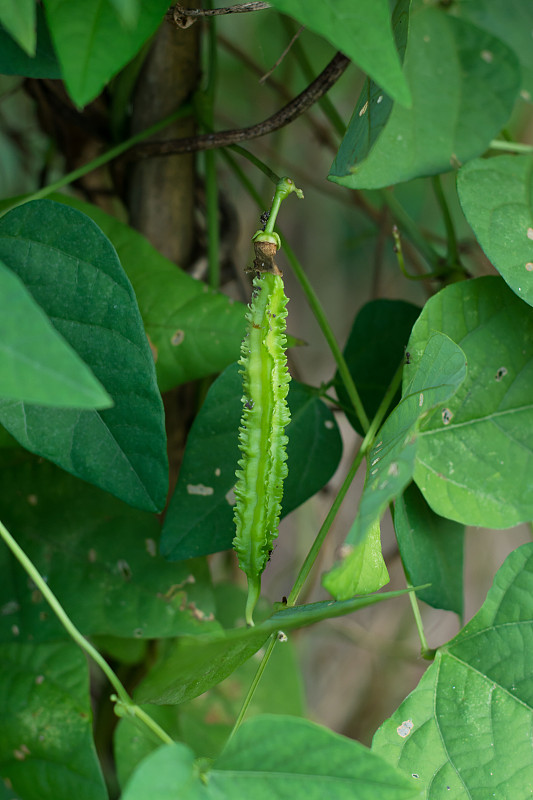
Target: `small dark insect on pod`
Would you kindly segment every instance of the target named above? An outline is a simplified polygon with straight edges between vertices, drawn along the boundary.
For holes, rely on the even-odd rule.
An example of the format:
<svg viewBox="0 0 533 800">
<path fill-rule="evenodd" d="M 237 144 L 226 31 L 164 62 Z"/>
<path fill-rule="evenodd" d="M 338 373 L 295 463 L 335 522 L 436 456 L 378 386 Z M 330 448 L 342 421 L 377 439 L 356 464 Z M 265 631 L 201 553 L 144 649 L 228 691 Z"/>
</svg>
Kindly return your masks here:
<svg viewBox="0 0 533 800">
<path fill-rule="evenodd" d="M 409 351 L 407 351 L 405 353 L 405 357 L 406 363 L 408 366 L 411 362 L 411 355 Z"/>
<path fill-rule="evenodd" d="M 264 231 L 270 216 L 270 211 L 265 211 L 261 214 L 260 221 L 262 226 L 262 230 Z"/>
</svg>

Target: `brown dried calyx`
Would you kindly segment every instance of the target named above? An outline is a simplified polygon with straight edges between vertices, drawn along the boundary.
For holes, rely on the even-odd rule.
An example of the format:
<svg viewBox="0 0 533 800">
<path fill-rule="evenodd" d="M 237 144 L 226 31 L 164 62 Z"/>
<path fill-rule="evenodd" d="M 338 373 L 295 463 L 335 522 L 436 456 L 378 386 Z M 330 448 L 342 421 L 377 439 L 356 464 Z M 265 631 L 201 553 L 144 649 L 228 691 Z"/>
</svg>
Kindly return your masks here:
<svg viewBox="0 0 533 800">
<path fill-rule="evenodd" d="M 255 240 L 254 245 L 255 255 L 253 269 L 258 273 L 271 272 L 277 275 L 282 275 L 281 271 L 276 264 L 274 259 L 278 249 L 278 245 L 273 242 L 263 241 L 259 241 Z"/>
</svg>

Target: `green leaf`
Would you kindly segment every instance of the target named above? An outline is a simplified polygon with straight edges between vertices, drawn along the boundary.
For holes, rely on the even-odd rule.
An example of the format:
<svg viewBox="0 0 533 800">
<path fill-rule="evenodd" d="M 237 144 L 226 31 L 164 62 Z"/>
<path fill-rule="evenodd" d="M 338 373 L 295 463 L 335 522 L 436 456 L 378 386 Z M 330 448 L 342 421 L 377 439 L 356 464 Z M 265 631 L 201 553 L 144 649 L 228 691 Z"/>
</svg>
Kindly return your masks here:
<svg viewBox="0 0 533 800">
<path fill-rule="evenodd" d="M 293 17 L 306 27 L 328 40 L 357 64 L 375 80 L 383 85 L 387 92 L 399 102 L 408 105 L 411 100 L 409 88 L 403 75 L 400 61 L 392 33 L 388 0 L 360 0 L 356 3 L 348 0 L 273 0 L 272 5 L 280 11 Z"/>
<path fill-rule="evenodd" d="M 119 18 L 125 26 L 131 28 L 135 26 L 138 20 L 140 12 L 140 0 L 109 0 Z"/>
<path fill-rule="evenodd" d="M 214 604 L 207 566 L 204 561 L 186 561 L 170 565 L 157 554 L 160 526 L 153 515 L 131 508 L 109 495 L 62 472 L 49 463 L 42 463 L 19 449 L 0 452 L 0 517 L 41 573 L 83 635 L 108 635 L 138 639 L 166 637 L 210 631 L 219 627 L 213 621 Z M 0 641 L 48 641 L 65 637 L 66 633 L 40 593 L 28 579 L 7 548 L 0 548 L 0 571 L 4 576 L 0 589 Z"/>
<path fill-rule="evenodd" d="M 174 743 L 160 748 L 143 760 L 129 781 L 120 799 L 122 800 L 177 800 L 208 800 L 209 794 L 200 777 L 199 771 L 195 768 L 193 751 L 181 743 Z"/>
<path fill-rule="evenodd" d="M 18 45 L 5 29 L 0 28 L 0 73 L 11 75 L 22 75 L 27 77 L 57 79 L 61 78 L 61 71 L 51 41 L 49 33 L 41 6 L 36 5 L 36 41 L 35 56 L 31 57 Z"/>
<path fill-rule="evenodd" d="M 427 504 L 415 484 L 411 484 L 396 501 L 394 515 L 394 527 L 403 564 L 411 584 L 415 585 L 427 582 L 430 586 L 417 592 L 418 597 L 433 607 L 453 611 L 462 617 L 463 612 L 463 570 L 464 526 L 435 514 Z"/>
<path fill-rule="evenodd" d="M 58 333 L 16 275 L 0 261 L 0 371 L 2 375 L 1 397 L 53 406 L 65 406 L 81 408 L 104 408 L 112 405 L 112 400 L 77 354 Z"/>
<path fill-rule="evenodd" d="M 114 245 L 124 269 L 133 286 L 155 360 L 158 383 L 161 391 L 166 391 L 178 385 L 219 372 L 239 358 L 241 341 L 246 331 L 245 306 L 218 292 L 212 291 L 202 282 L 193 278 L 159 253 L 141 234 L 93 205 L 62 195 L 54 195 L 54 199 L 78 209 L 92 218 Z"/>
<path fill-rule="evenodd" d="M 167 733 L 192 749 L 198 757 L 214 758 L 219 755 L 227 741 L 242 704 L 242 700 L 255 676 L 258 667 L 255 659 L 250 659 L 232 673 L 229 677 L 200 696 L 178 706 L 143 705 L 143 709 L 160 724 Z M 261 713 L 288 714 L 299 717 L 303 712 L 303 694 L 302 677 L 295 650 L 291 641 L 287 641 L 272 650 L 268 668 L 262 676 L 248 707 L 248 716 L 255 716 Z M 141 759 L 157 748 L 158 744 L 147 729 L 140 730 L 131 717 L 122 717 L 119 722 L 114 737 L 114 750 L 120 784 L 124 786 Z M 217 618 L 227 627 L 243 623 L 246 593 L 234 584 L 220 584 L 215 587 L 217 602 Z M 267 601 L 260 601 L 255 612 L 256 620 L 268 616 Z"/>
<path fill-rule="evenodd" d="M 375 800 L 414 800 L 421 797 L 419 790 L 412 787 L 411 782 L 362 745 L 307 720 L 282 716 L 265 715 L 250 720 L 239 728 L 222 754 L 207 775 L 207 784 L 210 797 L 228 796 L 235 800 L 266 800 L 289 797 L 295 800 L 322 800 L 327 797 L 337 800 Z"/>
<path fill-rule="evenodd" d="M 35 56 L 36 44 L 36 8 L 34 0 L 4 0 L 0 11 L 0 23 L 4 28 L 13 38 L 18 45 L 31 57 Z"/>
<path fill-rule="evenodd" d="M 213 800 L 230 797 L 234 800 L 270 800 L 274 798 L 292 798 L 296 800 L 323 800 L 326 796 L 339 800 L 373 800 L 379 795 L 380 800 L 415 800 L 422 796 L 400 773 L 359 743 L 341 736 L 311 722 L 287 716 L 264 715 L 246 722 L 236 733 L 223 753 L 208 770 L 201 775 L 192 752 L 181 743 L 161 747 L 142 762 L 130 780 L 122 796 L 123 800 L 174 800 L 178 795 L 181 800 Z"/>
<path fill-rule="evenodd" d="M 101 411 L 57 409 L 11 401 L 0 401 L 0 422 L 26 448 L 49 459 L 73 474 L 109 491 L 129 503 L 151 511 L 161 509 L 165 503 L 168 485 L 166 446 L 162 401 L 157 388 L 153 361 L 133 292 L 111 244 L 92 221 L 79 212 L 48 200 L 31 202 L 15 209 L 0 219 L 0 257 L 21 279 L 60 333 L 90 368 L 112 397 L 115 407 Z"/>
<path fill-rule="evenodd" d="M 438 333 L 433 333 L 428 339 L 423 353 L 409 372 L 409 378 L 404 380 L 404 387 L 401 401 L 384 423 L 369 454 L 365 484 L 357 515 L 345 542 L 345 546 L 355 546 L 364 540 L 370 528 L 381 516 L 390 502 L 399 495 L 412 479 L 418 443 L 420 423 L 437 404 L 447 401 L 457 390 L 465 378 L 466 372 L 465 354 L 449 337 Z"/>
<path fill-rule="evenodd" d="M 74 644 L 43 645 L 23 644 L 1 645 L 0 650 L 0 706 L 2 710 L 2 724 L 0 728 L 0 773 L 4 779 L 8 779 L 16 792 L 24 800 L 107 800 L 107 794 L 93 744 L 88 664 L 84 654 Z"/>
<path fill-rule="evenodd" d="M 404 63 L 404 71 L 411 89 L 413 104 L 409 109 L 396 104 L 389 113 L 386 95 L 374 85 L 367 82 L 329 175 L 330 180 L 352 188 L 380 188 L 421 176 L 441 173 L 484 152 L 492 139 L 508 120 L 520 87 L 520 66 L 512 50 L 499 39 L 469 23 L 451 16 L 440 8 L 420 4 L 411 12 L 409 38 Z"/>
<path fill-rule="evenodd" d="M 531 6 L 529 0 L 466 0 L 453 5 L 454 13 L 488 31 L 503 41 L 513 50 L 520 60 L 522 71 L 522 86 L 528 100 L 533 97 L 533 50 L 531 44 Z"/>
<path fill-rule="evenodd" d="M 380 299 L 366 303 L 358 313 L 355 319 L 343 352 L 347 365 L 356 385 L 364 407 L 370 420 L 375 415 L 404 355 L 406 346 L 413 326 L 420 312 L 420 308 L 404 301 Z M 346 407 L 350 407 L 350 400 L 340 376 L 337 370 L 335 377 L 335 386 L 339 400 Z M 364 435 L 357 416 L 353 413 L 348 413 L 347 417 L 352 425 L 359 434 Z M 400 400 L 400 392 L 392 402 L 395 406 Z"/>
<path fill-rule="evenodd" d="M 263 646 L 271 635 L 281 631 L 286 632 L 328 619 L 344 615 L 377 603 L 403 595 L 406 591 L 396 591 L 352 599 L 340 602 L 325 601 L 282 609 L 264 622 L 254 627 L 233 629 L 222 634 L 191 637 L 182 637 L 176 641 L 167 643 L 163 654 L 136 692 L 136 701 L 160 704 L 177 704 L 199 695 L 222 681 Z"/>
<path fill-rule="evenodd" d="M 144 0 L 140 5 L 140 14 L 135 26 L 127 27 L 119 19 L 111 3 L 103 0 L 86 0 L 82 3 L 72 3 L 61 0 L 45 0 L 44 4 L 48 23 L 61 66 L 68 91 L 75 103 L 80 107 L 84 106 L 96 97 L 108 82 L 126 63 L 132 59 L 144 43 L 155 31 L 169 5 L 168 0 Z"/>
<path fill-rule="evenodd" d="M 213 384 L 190 431 L 177 485 L 166 515 L 162 538 L 162 551 L 165 556 L 174 560 L 230 549 L 235 533 L 233 517 L 235 474 L 239 457 L 238 442 L 238 431 L 242 410 L 242 380 L 237 363 L 227 369 Z M 285 482 L 282 506 L 284 516 L 318 491 L 329 479 L 338 465 L 342 450 L 340 435 L 332 414 L 313 390 L 293 380 L 290 384 L 288 399 L 292 419 L 286 430 L 289 440 L 287 448 L 289 473 Z"/>
<path fill-rule="evenodd" d="M 498 572 L 484 604 L 479 612 L 457 636 L 438 650 L 435 661 L 425 674 L 416 689 L 378 731 L 374 739 L 373 751 L 381 755 L 407 775 L 413 786 L 422 789 L 427 800 L 446 798 L 526 798 L 533 784 L 533 760 L 531 750 L 531 730 L 533 723 L 533 683 L 531 669 L 533 654 L 533 544 L 526 544 L 512 553 Z"/>
<path fill-rule="evenodd" d="M 487 160 L 477 159 L 466 165 L 458 172 L 457 183 L 459 197 L 464 213 L 485 253 L 513 291 L 526 302 L 533 306 L 533 158 L 528 156 L 514 156 L 508 155 Z"/>
<path fill-rule="evenodd" d="M 489 276 L 448 286 L 429 300 L 413 330 L 409 344 L 412 363 L 403 370 L 406 382 L 417 365 L 429 337 L 436 331 L 443 331 L 463 348 L 468 362 L 468 376 L 456 395 L 433 413 L 423 424 L 419 438 L 414 477 L 427 502 L 437 514 L 465 524 L 496 528 L 505 528 L 533 518 L 533 486 L 530 479 L 533 447 L 533 315 L 530 307 L 517 298 L 501 278 Z"/>
<path fill-rule="evenodd" d="M 355 595 L 368 594 L 377 591 L 389 582 L 389 574 L 382 554 L 380 530 L 380 524 L 378 520 L 370 528 L 364 541 L 355 546 L 345 545 L 343 555 L 343 560 L 323 576 L 322 583 L 324 587 L 331 595 L 340 600 L 345 600 Z"/>
</svg>

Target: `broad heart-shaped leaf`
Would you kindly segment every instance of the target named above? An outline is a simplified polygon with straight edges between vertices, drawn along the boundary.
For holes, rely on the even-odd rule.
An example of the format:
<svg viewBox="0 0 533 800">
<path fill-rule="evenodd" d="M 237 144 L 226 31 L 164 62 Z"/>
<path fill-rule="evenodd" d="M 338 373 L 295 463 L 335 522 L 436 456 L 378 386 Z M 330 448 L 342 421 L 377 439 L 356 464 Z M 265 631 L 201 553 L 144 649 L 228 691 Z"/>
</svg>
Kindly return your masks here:
<svg viewBox="0 0 533 800">
<path fill-rule="evenodd" d="M 0 401 L 0 422 L 26 448 L 49 459 L 73 474 L 109 491 L 130 504 L 152 511 L 161 509 L 165 504 L 168 487 L 168 473 L 162 401 L 157 387 L 153 362 L 132 288 L 110 243 L 94 222 L 80 212 L 49 200 L 41 200 L 16 208 L 0 219 L 0 258 L 17 274 L 58 331 L 92 370 L 114 401 L 114 407 L 100 411 L 57 409 L 11 401 Z"/>
<path fill-rule="evenodd" d="M 0 397 L 47 405 L 86 408 L 102 408 L 112 406 L 112 400 L 85 364 L 54 328 L 43 311 L 33 299 L 20 279 L 0 261 L 0 373 L 2 377 L 0 388 Z"/>
<path fill-rule="evenodd" d="M 166 637 L 217 630 L 219 626 L 213 622 L 214 603 L 207 565 L 199 560 L 168 564 L 157 553 L 160 526 L 154 515 L 130 507 L 104 492 L 80 481 L 46 462 L 42 463 L 21 449 L 0 451 L 0 518 L 39 570 L 83 635 L 106 635 L 139 639 Z M 53 612 L 6 547 L 0 548 L 0 573 L 4 576 L 0 588 L 0 641 L 49 641 L 65 638 L 67 634 Z"/>
<path fill-rule="evenodd" d="M 263 715 L 250 720 L 239 728 L 207 775 L 207 785 L 213 797 L 219 797 L 218 790 L 225 796 L 242 800 L 252 797 L 256 800 L 270 800 L 274 798 L 293 798 L 297 800 L 322 800 L 327 797 L 337 800 L 377 800 L 414 800 L 421 797 L 419 790 L 412 787 L 411 782 L 381 759 L 374 761 L 375 754 L 359 743 L 331 731 L 310 721 L 286 716 Z"/>
<path fill-rule="evenodd" d="M 463 612 L 463 570 L 464 526 L 435 514 L 427 504 L 417 487 L 413 482 L 396 501 L 394 513 L 394 527 L 403 564 L 411 584 L 431 583 L 429 587 L 418 590 L 417 596 L 433 607 L 453 611 L 462 617 Z"/>
<path fill-rule="evenodd" d="M 36 8 L 34 0 L 4 0 L 0 9 L 0 24 L 13 38 L 20 47 L 31 57 L 35 55 L 36 43 Z"/>
<path fill-rule="evenodd" d="M 9 34 L 5 28 L 0 27 L 0 74 L 21 75 L 36 78 L 44 78 L 57 79 L 61 78 L 61 71 L 51 42 L 49 33 L 41 6 L 36 5 L 36 49 L 34 57 L 30 57 L 16 42 Z"/>
<path fill-rule="evenodd" d="M 279 10 L 294 17 L 304 26 L 324 37 L 356 63 L 376 81 L 382 85 L 391 97 L 405 105 L 410 104 L 411 99 L 408 85 L 402 72 L 400 60 L 392 33 L 388 0 L 360 0 L 356 3 L 350 0 L 273 0 L 272 5 Z"/>
<path fill-rule="evenodd" d="M 533 784 L 533 752 L 531 742 L 531 731 L 533 724 L 533 679 L 531 669 L 533 657 L 533 544 L 526 544 L 511 554 L 498 572 L 484 604 L 478 613 L 454 639 L 438 650 L 435 660 L 414 691 L 378 731 L 374 739 L 373 750 L 406 773 L 413 786 L 422 788 L 426 799 L 485 800 L 491 797 L 520 799 L 530 797 Z"/>
<path fill-rule="evenodd" d="M 343 560 L 324 576 L 322 582 L 325 589 L 337 599 L 344 600 L 359 594 L 365 594 L 377 591 L 389 582 L 389 574 L 382 553 L 380 531 L 380 525 L 379 520 L 371 525 L 365 539 L 356 546 L 344 546 L 348 552 L 343 552 Z"/>
<path fill-rule="evenodd" d="M 107 800 L 107 794 L 96 755 L 92 735 L 88 664 L 85 655 L 72 643 L 45 645 L 21 644 L 1 645 L 0 650 L 0 706 L 2 710 L 2 723 L 0 727 L 0 776 L 10 781 L 17 796 L 25 800 Z"/>
<path fill-rule="evenodd" d="M 129 61 L 134 57 L 144 43 L 155 31 L 169 5 L 168 0 L 144 0 L 140 5 L 140 14 L 135 26 L 127 27 L 121 21 L 111 3 L 100 0 L 88 0 L 82 4 L 65 2 L 61 0 L 45 0 L 44 4 L 48 23 L 69 93 L 78 106 L 84 106 L 96 97 L 111 78 Z"/>
<path fill-rule="evenodd" d="M 411 89 L 413 106 L 409 109 L 396 104 L 388 117 L 383 110 L 387 97 L 369 82 L 364 88 L 346 134 L 330 172 L 329 179 L 351 188 L 379 188 L 422 176 L 440 173 L 483 153 L 493 138 L 507 121 L 520 87 L 520 66 L 512 50 L 493 35 L 436 7 L 418 3 L 411 13 L 409 36 L 403 69 Z"/>
<path fill-rule="evenodd" d="M 348 367 L 356 385 L 364 407 L 370 420 L 375 415 L 386 391 L 404 355 L 406 346 L 413 326 L 420 312 L 420 308 L 410 303 L 398 300 L 379 299 L 366 303 L 357 314 L 343 352 Z M 339 400 L 349 409 L 351 402 L 337 370 L 335 377 L 335 386 Z M 348 419 L 357 432 L 363 435 L 363 431 L 355 413 L 347 413 Z M 394 404 L 400 401 L 399 391 Z"/>
<path fill-rule="evenodd" d="M 529 305 L 533 304 L 533 156 L 501 156 L 487 160 L 477 159 L 469 163 L 458 172 L 457 181 L 459 197 L 464 213 L 485 253 L 513 291 Z"/>
<path fill-rule="evenodd" d="M 409 381 L 429 338 L 435 330 L 444 332 L 463 348 L 468 362 L 468 376 L 456 395 L 440 407 L 422 424 L 419 438 L 414 477 L 426 500 L 436 513 L 464 524 L 498 528 L 505 528 L 533 518 L 533 485 L 530 479 L 533 464 L 533 311 L 510 290 L 501 278 L 489 276 L 450 285 L 429 300 L 414 327 L 408 347 L 411 354 L 411 364 L 405 367 L 404 380 Z"/>
<path fill-rule="evenodd" d="M 242 380 L 237 363 L 226 369 L 211 387 L 204 403 L 191 428 L 177 485 L 166 515 L 162 537 L 162 552 L 169 559 L 178 560 L 230 549 L 235 535 L 233 516 L 235 473 L 239 457 L 238 442 L 238 431 L 242 410 Z M 286 430 L 289 440 L 287 448 L 289 473 L 285 481 L 282 507 L 284 516 L 302 503 L 325 485 L 337 467 L 342 453 L 342 445 L 338 428 L 330 411 L 313 390 L 295 381 L 290 381 L 288 401 L 291 412 L 291 421 Z"/>
<path fill-rule="evenodd" d="M 239 358 L 241 341 L 246 331 L 245 306 L 232 300 L 221 293 L 210 290 L 203 282 L 194 279 L 163 256 L 139 233 L 95 206 L 64 195 L 53 195 L 54 199 L 77 208 L 91 217 L 110 240 L 116 249 L 123 267 L 134 288 L 146 331 L 153 351 L 159 388 L 166 391 L 180 384 L 220 372 Z"/>
<path fill-rule="evenodd" d="M 529 0 L 470 0 L 453 4 L 452 12 L 470 21 L 478 26 L 489 31 L 504 42 L 513 50 L 520 60 L 522 71 L 522 85 L 524 90 L 529 96 L 529 101 L 533 96 L 533 50 L 531 46 L 531 6 Z"/>
<path fill-rule="evenodd" d="M 385 600 L 404 595 L 406 591 L 396 591 L 360 597 L 340 602 L 326 601 L 299 606 L 283 608 L 265 621 L 254 627 L 233 629 L 218 635 L 207 635 L 191 637 L 182 637 L 174 642 L 167 643 L 163 655 L 136 691 L 135 698 L 139 703 L 178 704 L 197 696 L 222 681 L 263 646 L 271 635 L 282 631 L 283 633 L 328 619 L 344 615 Z"/>
<path fill-rule="evenodd" d="M 420 791 L 412 787 L 409 780 L 380 757 L 357 742 L 344 737 L 312 722 L 284 715 L 263 715 L 246 722 L 237 731 L 224 751 L 211 767 L 201 775 L 195 766 L 193 753 L 181 744 L 165 745 L 141 762 L 122 795 L 123 800 L 173 800 L 179 796 L 180 800 L 218 800 L 225 797 L 234 800 L 271 800 L 277 798 L 296 800 L 322 800 L 327 797 L 337 800 L 377 800 L 421 800 Z"/>
<path fill-rule="evenodd" d="M 413 476 L 420 423 L 437 404 L 447 401 L 457 390 L 465 378 L 466 372 L 465 354 L 449 337 L 435 332 L 429 338 L 422 356 L 410 373 L 410 377 L 404 388 L 402 400 L 386 420 L 376 437 L 377 441 L 373 446 L 368 457 L 365 484 L 357 515 L 345 541 L 348 560 L 355 546 L 363 542 L 369 530 L 380 518 L 389 503 L 403 491 Z M 337 598 L 337 591 L 341 591 L 343 597 L 349 583 L 345 577 L 338 585 L 333 576 L 344 575 L 347 568 L 337 564 L 323 579 L 323 583 Z"/>
</svg>

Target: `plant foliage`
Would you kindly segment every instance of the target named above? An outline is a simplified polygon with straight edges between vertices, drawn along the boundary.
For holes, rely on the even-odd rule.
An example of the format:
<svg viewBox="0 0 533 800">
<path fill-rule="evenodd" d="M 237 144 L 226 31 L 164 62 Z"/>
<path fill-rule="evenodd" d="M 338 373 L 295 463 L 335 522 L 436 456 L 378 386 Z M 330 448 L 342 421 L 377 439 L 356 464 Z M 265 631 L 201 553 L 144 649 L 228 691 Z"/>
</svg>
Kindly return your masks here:
<svg viewBox="0 0 533 800">
<path fill-rule="evenodd" d="M 165 0 L 4 0 L 0 7 L 0 374 L 0 800 L 138 800 L 356 797 L 365 800 L 521 800 L 532 795 L 533 544 L 516 547 L 507 529 L 533 521 L 533 279 L 532 10 L 530 0 L 360 0 L 273 0 L 268 10 L 184 9 Z M 260 540 L 263 587 L 253 626 L 246 626 L 244 586 L 233 552 L 237 470 L 254 473 L 245 493 L 246 520 L 272 495 L 276 511 L 239 538 L 241 558 L 252 535 Z M 282 282 L 269 257 L 249 268 L 248 244 L 258 223 L 249 212 L 249 197 L 257 205 L 263 240 L 276 246 L 288 296 L 288 377 L 269 368 L 261 350 L 285 365 L 285 335 L 270 339 L 284 324 L 286 298 L 256 317 L 246 310 L 253 285 L 246 272 L 272 272 L 255 287 Z M 507 554 L 476 614 L 471 576 L 488 552 L 486 528 L 499 529 Z M 305 204 L 283 203 L 284 238 L 273 229 L 280 203 L 265 212 L 279 172 L 290 171 L 307 192 Z M 349 644 L 350 668 L 335 672 L 341 637 L 361 639 L 388 666 L 364 683 L 362 651 Z M 272 403 L 272 422 L 251 405 L 238 364 L 261 371 L 256 397 Z M 421 656 L 428 667 L 406 685 L 398 659 Z M 457 624 L 455 636 L 432 625 L 429 644 L 423 624 L 447 611 Z M 285 453 L 269 473 L 270 441 L 285 450 L 288 472 L 280 502 Z M 339 509 L 359 473 L 360 497 Z M 467 525 L 480 529 L 466 552 Z M 183 257 L 174 259 L 172 246 L 183 238 Z M 404 632 L 411 626 L 419 634 L 420 648 Z M 370 705 L 382 713 L 374 725 Z"/>
</svg>

